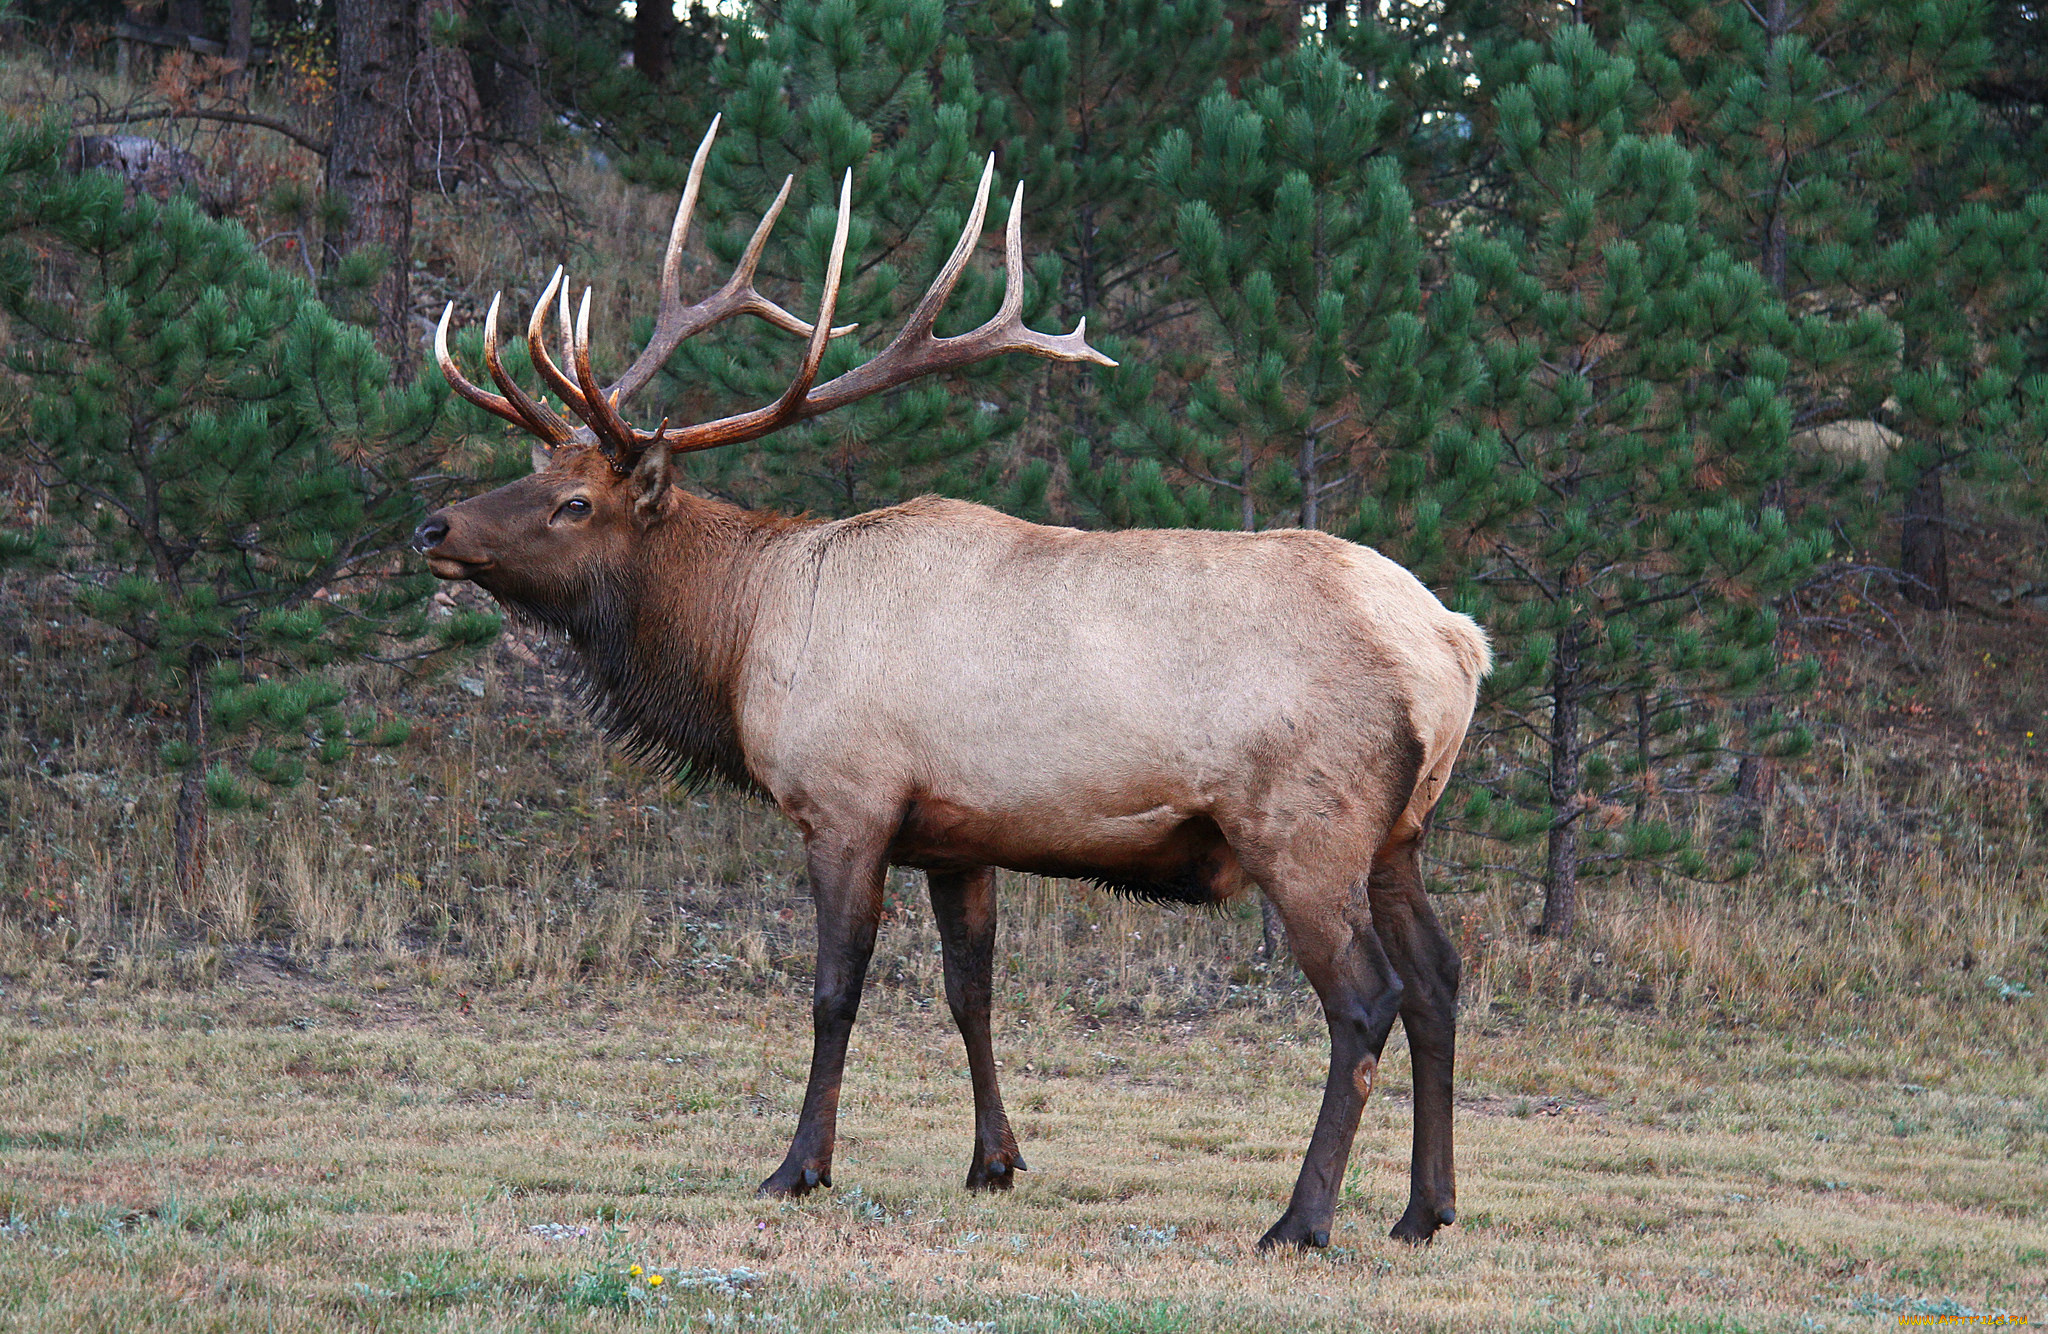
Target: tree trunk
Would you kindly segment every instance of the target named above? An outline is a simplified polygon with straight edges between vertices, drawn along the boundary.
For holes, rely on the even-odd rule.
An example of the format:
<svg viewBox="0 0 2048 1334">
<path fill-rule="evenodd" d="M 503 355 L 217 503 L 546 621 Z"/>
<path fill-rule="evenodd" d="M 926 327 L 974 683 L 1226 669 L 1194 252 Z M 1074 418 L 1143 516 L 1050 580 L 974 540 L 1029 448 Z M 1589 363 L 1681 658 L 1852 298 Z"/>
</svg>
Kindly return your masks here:
<svg viewBox="0 0 2048 1334">
<path fill-rule="evenodd" d="M 1734 793 L 1737 798 L 1754 803 L 1765 803 L 1774 791 L 1777 772 L 1776 762 L 1765 756 L 1745 753 L 1738 761 Z M 1769 717 L 1770 699 L 1754 698 L 1743 703 L 1738 710 L 1744 729 L 1744 743 L 1748 742 L 1748 734 Z M 1765 488 L 1761 500 L 1766 508 L 1784 509 L 1785 484 L 1782 479 L 1771 481 Z M 1782 664 L 1775 641 L 1769 649 L 1774 669 Z"/>
<path fill-rule="evenodd" d="M 1760 803 L 1767 801 L 1775 789 L 1777 765 L 1768 757 L 1745 753 L 1738 762 L 1734 795 L 1744 800 Z M 1744 703 L 1739 710 L 1746 732 L 1765 720 L 1769 714 L 1769 702 L 1762 700 L 1752 700 Z"/>
<path fill-rule="evenodd" d="M 226 57 L 235 69 L 229 84 L 238 93 L 249 85 L 249 67 L 253 51 L 252 32 L 253 0 L 230 0 Z"/>
<path fill-rule="evenodd" d="M 407 101 L 418 55 L 419 24 L 417 0 L 337 0 L 337 89 L 325 188 L 345 204 L 347 218 L 324 242 L 324 266 L 331 272 L 344 254 L 375 244 L 388 254 L 388 265 L 372 294 L 377 339 L 401 375 L 408 374 L 414 362 L 416 337 L 410 311 L 413 143 Z"/>
<path fill-rule="evenodd" d="M 1756 241 L 1760 270 L 1778 297 L 1783 298 L 1788 284 L 1790 239 L 1785 216 L 1787 201 L 1781 193 L 1774 192 L 1769 213 L 1762 222 Z M 1760 803 L 1768 798 L 1775 785 L 1775 764 L 1764 756 L 1744 755 L 1739 759 L 1734 792 L 1739 799 Z M 1767 39 L 1774 44 L 1787 35 L 1792 25 L 1786 0 L 1766 0 L 1762 16 Z M 1740 713 L 1746 732 L 1767 716 L 1768 702 L 1754 699 L 1741 705 Z M 1781 141 L 1773 141 L 1772 152 L 1780 185 L 1786 178 L 1792 145 Z M 1784 487 L 1781 479 L 1767 484 L 1761 502 L 1767 507 L 1784 508 Z M 1774 645 L 1771 649 L 1774 665 L 1778 656 Z M 1779 71 L 1773 66 L 1772 77 Z"/>
<path fill-rule="evenodd" d="M 1560 940 L 1573 934 L 1578 914 L 1577 877 L 1579 862 L 1577 843 L 1579 779 L 1582 758 L 1579 719 L 1578 679 L 1580 664 L 1579 627 L 1569 625 L 1559 637 L 1553 660 L 1551 731 L 1549 741 L 1549 791 L 1552 813 L 1547 852 L 1544 909 L 1535 934 Z"/>
<path fill-rule="evenodd" d="M 1901 537 L 1901 564 L 1905 597 L 1915 605 L 1928 610 L 1945 610 L 1951 605 L 1943 474 L 1939 466 L 1925 470 L 1905 501 Z"/>
<path fill-rule="evenodd" d="M 181 781 L 174 820 L 174 878 L 180 906 L 188 913 L 197 911 L 206 868 L 208 813 L 204 781 L 206 766 L 209 717 L 205 672 L 208 662 L 203 650 L 194 647 L 188 657 L 187 678 L 186 740 L 195 754 Z"/>
<path fill-rule="evenodd" d="M 666 83 L 670 67 L 670 43 L 676 24 L 671 0 L 638 0 L 632 31 L 633 66 L 650 82 L 658 87 Z"/>
<path fill-rule="evenodd" d="M 1315 531 L 1320 525 L 1320 510 L 1319 473 L 1322 460 L 1319 456 L 1317 438 L 1312 432 L 1304 436 L 1298 469 L 1303 490 L 1301 513 L 1301 528 Z"/>
<path fill-rule="evenodd" d="M 1254 457 L 1249 441 L 1241 440 L 1239 444 L 1241 527 L 1244 532 L 1257 531 L 1256 499 L 1253 489 L 1253 471 Z"/>
<path fill-rule="evenodd" d="M 443 14 L 464 15 L 469 0 L 418 0 L 420 46 L 411 106 L 416 178 L 426 188 L 450 193 L 464 177 L 479 170 L 481 151 L 478 136 L 482 123 L 481 105 L 472 67 L 464 51 L 434 44 L 433 23 Z"/>
</svg>

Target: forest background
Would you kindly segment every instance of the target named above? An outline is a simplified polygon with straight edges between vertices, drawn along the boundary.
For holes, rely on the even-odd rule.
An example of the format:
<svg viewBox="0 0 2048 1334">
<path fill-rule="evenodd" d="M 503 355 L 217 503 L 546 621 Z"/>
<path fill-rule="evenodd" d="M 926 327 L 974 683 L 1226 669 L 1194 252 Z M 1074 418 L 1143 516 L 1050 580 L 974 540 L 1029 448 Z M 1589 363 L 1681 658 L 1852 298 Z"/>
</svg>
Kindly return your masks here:
<svg viewBox="0 0 2048 1334">
<path fill-rule="evenodd" d="M 2001 1154 L 2041 1153 L 2048 886 L 2043 877 L 2048 379 L 2048 38 L 2032 5 L 1972 0 L 1529 4 L 865 0 L 633 9 L 547 0 L 176 0 L 144 6 L 28 0 L 1 14 L 0 290 L 9 358 L 0 391 L 0 630 L 10 646 L 0 768 L 0 974 L 33 991 L 211 989 L 277 969 L 468 1011 L 485 991 L 588 996 L 655 982 L 686 995 L 784 995 L 809 969 L 798 855 L 770 812 L 728 793 L 680 793 L 611 753 L 582 720 L 557 646 L 500 622 L 474 589 L 437 589 L 403 547 L 427 509 L 525 470 L 526 444 L 446 392 L 429 353 L 443 309 L 471 367 L 494 292 L 521 319 L 558 263 L 593 290 L 600 363 L 623 364 L 645 335 L 672 201 L 707 123 L 722 114 L 684 282 L 718 282 L 787 174 L 794 193 L 762 263 L 765 291 L 800 313 L 815 304 L 840 173 L 852 169 L 856 218 L 831 374 L 878 349 L 946 255 L 987 154 L 1024 192 L 1028 320 L 1064 330 L 1083 317 L 1114 371 L 1006 360 L 692 462 L 685 484 L 732 501 L 838 516 L 936 491 L 1075 526 L 1317 527 L 1382 549 L 1491 631 L 1499 658 L 1433 845 L 1432 888 L 1468 962 L 1467 1012 L 1491 1033 L 1603 1010 L 1660 1031 L 1768 1027 L 1981 1053 L 2036 1093 L 2007 1098 Z M 1048 1023 L 1313 1013 L 1259 908 L 1185 921 L 1020 877 L 1006 946 L 1013 1002 Z M 645 424 L 722 415 L 779 394 L 797 350 L 772 329 L 728 325 L 680 350 L 634 408 Z M 907 878 L 881 987 L 930 1001 L 937 966 Z M 988 246 L 939 332 L 978 324 L 1001 296 Z"/>
</svg>

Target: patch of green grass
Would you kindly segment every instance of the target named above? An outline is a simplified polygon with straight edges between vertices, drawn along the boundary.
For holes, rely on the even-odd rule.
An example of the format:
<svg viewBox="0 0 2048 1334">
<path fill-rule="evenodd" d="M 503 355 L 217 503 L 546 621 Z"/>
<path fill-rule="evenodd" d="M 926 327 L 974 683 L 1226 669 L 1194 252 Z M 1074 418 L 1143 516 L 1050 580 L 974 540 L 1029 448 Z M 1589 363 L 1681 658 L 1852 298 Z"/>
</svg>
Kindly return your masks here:
<svg viewBox="0 0 2048 1334">
<path fill-rule="evenodd" d="M 126 1135 L 129 1129 L 123 1117 L 103 1114 L 81 1118 L 75 1126 L 66 1130 L 45 1130 L 14 1132 L 0 1131 L 0 1152 L 33 1149 L 86 1153 L 105 1147 Z"/>
</svg>

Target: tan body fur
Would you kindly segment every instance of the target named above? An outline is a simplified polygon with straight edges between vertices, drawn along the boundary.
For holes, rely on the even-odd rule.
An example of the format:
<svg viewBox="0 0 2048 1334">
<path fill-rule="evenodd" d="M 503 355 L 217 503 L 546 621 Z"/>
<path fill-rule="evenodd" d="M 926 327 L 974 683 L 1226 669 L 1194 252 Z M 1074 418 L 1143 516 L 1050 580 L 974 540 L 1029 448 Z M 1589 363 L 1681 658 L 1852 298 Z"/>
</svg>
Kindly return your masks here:
<svg viewBox="0 0 2048 1334">
<path fill-rule="evenodd" d="M 1419 830 L 1461 741 L 1487 650 L 1470 620 L 1448 612 L 1406 571 L 1375 553 L 1320 533 L 1090 532 L 1035 526 L 965 502 L 929 499 L 788 534 L 771 555 L 736 701 L 741 742 L 754 778 L 802 828 L 849 815 L 900 825 L 890 851 L 896 863 L 943 869 L 984 864 L 1047 873 L 1162 878 L 1188 852 L 1206 856 L 1214 898 L 1230 898 L 1248 883 L 1233 842 L 1261 860 L 1294 838 L 1355 839 L 1339 812 L 1365 791 L 1384 801 L 1388 764 L 1403 766 L 1411 733 L 1431 780 L 1405 796 L 1398 832 Z M 1178 831 L 1200 817 L 1237 837 L 1189 840 Z"/>
</svg>

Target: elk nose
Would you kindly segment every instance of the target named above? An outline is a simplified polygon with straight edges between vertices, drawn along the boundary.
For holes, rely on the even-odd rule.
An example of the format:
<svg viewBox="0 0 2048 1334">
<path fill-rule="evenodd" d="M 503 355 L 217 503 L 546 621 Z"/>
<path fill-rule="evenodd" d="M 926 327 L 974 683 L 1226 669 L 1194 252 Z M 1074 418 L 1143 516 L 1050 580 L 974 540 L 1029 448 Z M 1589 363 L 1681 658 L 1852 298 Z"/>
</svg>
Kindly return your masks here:
<svg viewBox="0 0 2048 1334">
<path fill-rule="evenodd" d="M 412 545 L 415 550 L 423 553 L 439 545 L 448 536 L 449 524 L 443 514 L 438 513 L 431 515 L 418 526 L 413 534 Z"/>
</svg>

